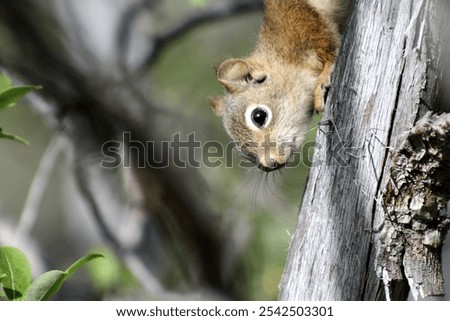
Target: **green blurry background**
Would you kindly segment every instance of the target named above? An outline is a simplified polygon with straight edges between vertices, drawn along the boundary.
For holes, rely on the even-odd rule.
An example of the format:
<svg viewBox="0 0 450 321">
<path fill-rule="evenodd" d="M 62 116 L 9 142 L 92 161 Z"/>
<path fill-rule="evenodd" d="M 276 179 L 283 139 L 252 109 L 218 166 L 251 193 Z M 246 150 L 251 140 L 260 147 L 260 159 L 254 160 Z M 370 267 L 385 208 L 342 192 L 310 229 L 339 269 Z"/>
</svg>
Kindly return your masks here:
<svg viewBox="0 0 450 321">
<path fill-rule="evenodd" d="M 230 230 L 230 242 L 242 260 L 246 286 L 239 297 L 254 300 L 272 300 L 277 298 L 278 286 L 283 270 L 291 234 L 294 229 L 298 209 L 308 170 L 304 165 L 268 174 L 235 166 L 231 168 L 207 168 L 203 165 L 199 172 L 209 191 L 206 202 L 217 215 L 224 229 Z M 215 78 L 213 67 L 226 58 L 246 55 L 252 50 L 261 22 L 259 9 L 252 13 L 240 14 L 199 26 L 174 41 L 164 50 L 154 66 L 143 77 L 153 85 L 148 90 L 153 102 L 166 114 L 161 115 L 161 124 L 166 127 L 168 137 L 180 131 L 184 137 L 193 132 L 202 143 L 212 139 L 228 145 L 229 139 L 222 128 L 221 121 L 210 112 L 208 96 L 221 94 L 222 90 Z M 70 154 L 62 151 L 53 169 L 28 241 L 16 244 L 33 257 L 32 262 L 36 274 L 49 269 L 64 269 L 78 257 L 92 251 L 105 253 L 107 259 L 90 264 L 89 268 L 79 272 L 62 290 L 58 299 L 160 299 L 154 295 L 149 296 L 127 265 L 98 233 L 90 216 L 82 204 L 76 201 L 78 195 L 71 173 L 72 166 Z M 42 157 L 52 138 L 58 135 L 54 125 L 39 102 L 31 95 L 16 107 L 0 113 L 0 126 L 30 141 L 30 147 L 8 141 L 0 141 L 0 206 L 1 242 L 5 244 L 14 243 L 14 233 L 30 188 Z M 155 3 L 148 15 L 140 19 L 140 29 L 148 31 L 150 35 L 166 29 L 178 21 L 223 1 L 192 1 L 166 0 Z M 115 10 L 124 6 L 126 1 L 92 1 L 89 14 L 100 19 L 113 19 Z M 6 62 L 2 69 L 17 82 L 27 82 L 11 70 Z M 187 290 L 176 285 L 179 279 L 165 280 L 173 291 Z M 10 37 L 5 36 L 2 47 L 14 47 Z M 62 12 L 49 0 L 47 9 Z M 9 33 L 5 28 L 0 27 L 0 35 Z M 315 131 L 311 130 L 309 141 L 313 140 Z M 0 58 L 4 53 L 8 49 L 1 49 Z M 80 19 L 79 25 L 83 26 L 84 20 Z M 87 23 L 85 28 L 93 28 Z"/>
</svg>

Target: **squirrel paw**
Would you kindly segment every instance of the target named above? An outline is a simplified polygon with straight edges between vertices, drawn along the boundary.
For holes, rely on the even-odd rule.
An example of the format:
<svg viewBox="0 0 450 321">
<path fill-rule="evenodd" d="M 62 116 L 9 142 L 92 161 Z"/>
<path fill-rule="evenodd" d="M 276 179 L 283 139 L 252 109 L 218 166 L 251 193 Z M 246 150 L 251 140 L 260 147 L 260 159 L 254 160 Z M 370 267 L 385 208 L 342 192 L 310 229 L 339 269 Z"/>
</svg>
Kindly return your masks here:
<svg viewBox="0 0 450 321">
<path fill-rule="evenodd" d="M 328 94 L 329 88 L 330 90 L 331 85 L 330 83 L 326 84 L 322 83 L 318 85 L 314 91 L 313 96 L 314 100 L 313 101 L 313 107 L 315 112 L 318 113 L 323 111 L 324 109 L 324 105 L 325 105 Z"/>
<path fill-rule="evenodd" d="M 330 76 L 334 67 L 333 63 L 327 62 L 324 66 L 323 70 L 319 76 L 319 83 L 315 89 L 313 95 L 313 103 L 314 111 L 318 113 L 324 110 L 324 107 L 329 89 L 331 86 L 331 81 Z"/>
</svg>

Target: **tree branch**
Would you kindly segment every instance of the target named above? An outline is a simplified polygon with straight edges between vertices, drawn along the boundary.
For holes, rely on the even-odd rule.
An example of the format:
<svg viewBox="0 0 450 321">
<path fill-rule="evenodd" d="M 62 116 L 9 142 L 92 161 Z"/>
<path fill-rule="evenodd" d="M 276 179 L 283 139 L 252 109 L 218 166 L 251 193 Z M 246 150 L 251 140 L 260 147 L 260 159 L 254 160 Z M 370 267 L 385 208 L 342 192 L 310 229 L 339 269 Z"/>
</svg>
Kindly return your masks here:
<svg viewBox="0 0 450 321">
<path fill-rule="evenodd" d="M 67 42 L 54 14 L 49 8 L 52 1 L 37 2 L 29 0 L 17 1 L 0 1 L 0 18 L 3 30 L 13 42 L 0 49 L 1 58 L 6 68 L 28 82 L 42 85 L 46 89 L 41 92 L 51 101 L 53 124 L 63 130 L 76 150 L 76 157 L 73 161 L 76 166 L 90 166 L 85 161 L 94 158 L 98 161 L 94 170 L 97 175 L 101 169 L 99 165 L 103 143 L 122 138 L 124 132 L 132 134 L 133 142 L 123 142 L 122 146 L 129 155 L 139 188 L 143 196 L 142 209 L 148 219 L 142 241 L 136 250 L 144 263 L 138 266 L 155 265 L 160 283 L 183 279 L 178 284 L 195 289 L 201 287 L 218 293 L 223 297 L 238 299 L 243 297 L 239 289 L 244 285 L 225 279 L 223 260 L 229 259 L 225 242 L 227 232 L 218 228 L 219 221 L 205 200 L 206 189 L 201 176 L 196 168 L 169 166 L 139 168 L 142 159 L 163 159 L 165 164 L 171 164 L 173 154 L 167 154 L 161 142 L 168 139 L 167 126 L 156 126 L 161 120 L 155 108 L 149 109 L 145 99 L 137 95 L 127 86 L 116 86 L 98 72 L 94 64 L 91 69 L 81 70 L 71 58 L 77 51 L 77 44 Z M 97 190 L 91 186 L 84 187 L 79 184 L 93 214 L 101 224 L 105 219 L 100 211 L 103 200 L 96 198 Z M 97 188 L 120 191 L 120 183 L 106 180 L 96 181 L 85 172 L 86 179 Z M 116 247 L 121 247 L 113 230 L 103 228 L 105 238 Z M 132 152 L 128 144 L 141 144 L 146 149 Z M 116 215 L 122 214 L 123 208 L 115 202 L 115 207 L 110 210 Z M 117 72 L 117 66 L 111 65 L 111 73 Z M 159 256 L 153 255 L 157 248 Z M 237 275 L 243 272 L 236 270 Z"/>
<path fill-rule="evenodd" d="M 148 70 L 159 57 L 161 53 L 167 46 L 175 40 L 181 37 L 195 28 L 208 22 L 215 21 L 225 18 L 235 14 L 243 14 L 262 8 L 262 0 L 236 0 L 229 2 L 222 1 L 213 6 L 211 6 L 195 13 L 185 18 L 170 28 L 159 34 L 154 36 L 149 45 L 150 49 L 138 70 Z"/>
<path fill-rule="evenodd" d="M 133 25 L 140 13 L 153 9 L 161 0 L 142 0 L 133 4 L 124 12 L 120 18 L 118 30 L 116 40 L 116 48 L 120 58 L 124 59 L 126 55 L 129 48 L 129 40 L 131 37 L 131 33 L 133 29 Z"/>
<path fill-rule="evenodd" d="M 62 141 L 62 137 L 55 136 L 51 141 L 44 153 L 41 159 L 34 178 L 30 186 L 25 202 L 15 233 L 16 238 L 22 238 L 28 236 L 36 221 L 40 209 L 41 203 L 48 185 L 49 181 L 51 178 L 57 158 L 60 153 L 63 146 Z"/>
</svg>

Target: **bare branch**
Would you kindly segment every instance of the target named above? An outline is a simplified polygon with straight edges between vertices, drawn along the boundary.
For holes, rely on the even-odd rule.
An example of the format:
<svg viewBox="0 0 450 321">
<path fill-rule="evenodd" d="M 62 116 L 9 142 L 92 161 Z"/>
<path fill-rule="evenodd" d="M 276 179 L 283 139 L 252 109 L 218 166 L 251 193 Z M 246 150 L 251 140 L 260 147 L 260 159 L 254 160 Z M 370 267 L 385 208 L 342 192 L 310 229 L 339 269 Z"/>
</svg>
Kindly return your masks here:
<svg viewBox="0 0 450 321">
<path fill-rule="evenodd" d="M 145 265 L 139 257 L 133 251 L 122 246 L 121 242 L 114 232 L 110 230 L 98 203 L 94 196 L 89 183 L 90 178 L 86 175 L 84 167 L 79 165 L 74 167 L 74 174 L 78 189 L 92 216 L 101 234 L 106 240 L 118 256 L 122 258 L 133 273 L 141 282 L 148 294 L 158 297 L 164 294 L 163 287 L 156 276 L 152 272 L 149 267 Z"/>
<path fill-rule="evenodd" d="M 62 138 L 57 135 L 51 141 L 45 152 L 41 159 L 40 163 L 30 187 L 15 233 L 17 239 L 25 237 L 29 234 L 35 223 L 39 212 L 40 206 L 56 163 L 57 158 L 60 153 L 63 146 Z"/>
<path fill-rule="evenodd" d="M 155 7 L 159 2 L 154 0 L 143 0 L 130 6 L 123 14 L 120 18 L 120 20 L 116 40 L 116 45 L 117 51 L 121 60 L 124 60 L 125 57 L 129 48 L 129 41 L 131 33 L 133 29 L 133 25 L 135 22 L 139 14 Z"/>
<path fill-rule="evenodd" d="M 79 68 L 70 57 L 77 49 L 76 44 L 67 42 L 56 16 L 44 4 L 29 0 L 0 2 L 0 14 L 2 26 L 10 39 L 17 39 L 8 49 L 1 52 L 2 59 L 6 68 L 27 82 L 40 84 L 46 89 L 43 93 L 53 102 L 51 110 L 55 126 L 63 129 L 72 145 L 76 147 L 76 157 L 72 162 L 80 172 L 83 181 L 78 183 L 84 200 L 101 228 L 106 239 L 116 249 L 124 247 L 114 230 L 105 224 L 106 217 L 94 186 L 95 180 L 88 174 L 85 161 L 99 156 L 103 143 L 123 136 L 124 132 L 132 133 L 133 142 L 145 144 L 155 142 L 145 152 L 129 155 L 134 169 L 138 169 L 140 159 L 149 156 L 158 159 L 166 158 L 170 160 L 174 155 L 166 155 L 160 144 L 165 134 L 158 126 L 152 125 L 160 120 L 154 109 L 148 108 L 148 101 L 142 96 L 136 94 L 130 86 L 110 86 L 110 79 L 103 79 L 100 73 Z M 148 239 L 130 252 L 124 252 L 123 258 L 132 253 L 142 259 L 140 266 L 155 265 L 147 270 L 150 274 L 156 271 L 160 284 L 168 281 L 171 274 L 181 278 L 194 289 L 201 287 L 216 292 L 223 297 L 237 299 L 244 297 L 239 292 L 245 282 L 233 282 L 225 277 L 223 261 L 229 258 L 225 241 L 229 233 L 218 228 L 219 221 L 205 201 L 205 188 L 200 174 L 196 169 L 171 166 L 157 169 L 149 166 L 138 171 L 137 175 L 138 185 L 144 196 L 142 208 L 149 220 L 143 233 Z M 180 24 L 188 29 L 174 28 L 160 45 L 166 46 L 168 38 L 173 39 L 206 20 L 200 16 L 190 23 Z M 249 3 L 257 4 L 256 0 L 233 1 L 235 10 Z M 166 245 L 167 251 L 161 250 L 161 257 L 156 257 L 148 250 L 157 248 Z M 119 189 L 115 181 L 113 185 L 103 182 L 96 182 L 104 188 Z M 242 273 L 237 261 L 234 277 Z M 98 166 L 92 172 L 102 175 Z M 141 117 L 148 110 L 152 117 Z M 153 284 L 150 277 L 143 283 Z M 216 10 L 215 17 L 222 16 Z M 122 208 L 118 206 L 116 210 L 120 212 Z"/>
<path fill-rule="evenodd" d="M 182 20 L 175 25 L 153 38 L 151 43 L 149 52 L 138 70 L 146 70 L 152 66 L 154 62 L 158 59 L 162 51 L 173 41 L 189 32 L 193 29 L 205 23 L 228 17 L 235 14 L 242 14 L 251 12 L 262 7 L 262 1 L 258 0 L 237 0 L 229 2 L 220 2 L 216 5 L 206 8 L 200 11 L 196 12 Z"/>
</svg>

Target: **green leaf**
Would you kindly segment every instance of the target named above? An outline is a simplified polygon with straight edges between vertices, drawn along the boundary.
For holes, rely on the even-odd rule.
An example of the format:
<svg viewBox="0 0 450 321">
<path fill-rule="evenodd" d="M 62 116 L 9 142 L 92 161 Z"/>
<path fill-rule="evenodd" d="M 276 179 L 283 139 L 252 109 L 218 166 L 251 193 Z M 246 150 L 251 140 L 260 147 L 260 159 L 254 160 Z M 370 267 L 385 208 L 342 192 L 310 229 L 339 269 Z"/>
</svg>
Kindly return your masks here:
<svg viewBox="0 0 450 321">
<path fill-rule="evenodd" d="M 30 264 L 25 254 L 21 251 L 12 247 L 0 247 L 0 274 L 2 275 L 1 282 L 4 292 L 9 300 L 17 300 L 21 299 L 23 295 L 29 287 L 31 280 L 31 269 Z"/>
<path fill-rule="evenodd" d="M 2 289 L 2 283 L 3 279 L 4 279 L 8 276 L 5 274 L 1 274 L 0 277 L 0 298 L 6 297 L 6 296 L 3 290 Z"/>
<path fill-rule="evenodd" d="M 8 88 L 12 86 L 12 82 L 10 78 L 0 73 L 0 92 L 1 92 Z"/>
<path fill-rule="evenodd" d="M 65 272 L 67 273 L 67 277 L 71 276 L 74 272 L 84 265 L 90 261 L 95 259 L 98 258 L 103 258 L 103 255 L 93 253 L 95 254 L 90 254 L 83 257 L 70 266 Z"/>
<path fill-rule="evenodd" d="M 33 86 L 14 86 L 16 87 L 11 87 L 6 89 L 2 91 L 0 91 L 0 109 L 7 108 L 13 106 L 16 101 L 31 91 L 39 89 L 41 87 Z"/>
<path fill-rule="evenodd" d="M 80 268 L 87 263 L 92 260 L 103 256 L 99 254 L 90 254 L 80 259 L 73 264 L 65 271 L 61 271 L 55 270 L 47 272 L 42 275 L 32 282 L 28 290 L 25 294 L 23 300 L 32 301 L 42 301 L 47 300 L 60 289 L 64 282 L 75 272 Z"/>
<path fill-rule="evenodd" d="M 43 301 L 47 300 L 50 296 L 54 294 L 59 290 L 67 276 L 65 272 L 56 270 L 52 270 L 45 273 L 40 276 L 35 280 L 31 284 L 28 289 L 23 298 L 24 301 Z"/>
<path fill-rule="evenodd" d="M 19 142 L 28 146 L 29 144 L 29 142 L 21 137 L 10 133 L 5 133 L 0 127 L 0 138 L 12 140 Z"/>
</svg>

